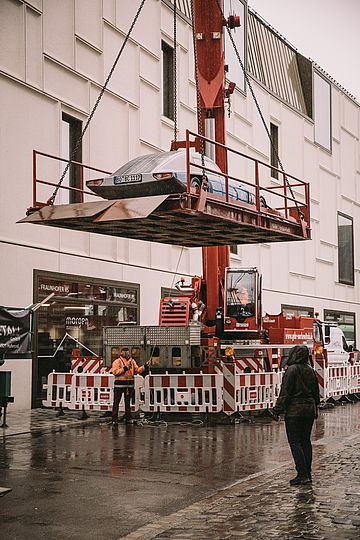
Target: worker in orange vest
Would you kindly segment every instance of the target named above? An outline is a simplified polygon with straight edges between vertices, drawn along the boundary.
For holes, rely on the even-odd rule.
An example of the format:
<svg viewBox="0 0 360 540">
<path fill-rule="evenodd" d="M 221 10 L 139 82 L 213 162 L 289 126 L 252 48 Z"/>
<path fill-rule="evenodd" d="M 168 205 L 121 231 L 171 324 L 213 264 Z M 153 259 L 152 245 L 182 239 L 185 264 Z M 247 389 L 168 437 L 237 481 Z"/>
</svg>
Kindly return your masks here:
<svg viewBox="0 0 360 540">
<path fill-rule="evenodd" d="M 113 426 L 118 426 L 118 411 L 122 395 L 124 394 L 125 408 L 125 423 L 131 423 L 131 411 L 130 406 L 131 400 L 134 394 L 134 378 L 135 374 L 147 373 L 148 368 L 148 364 L 139 367 L 134 359 L 130 356 L 130 351 L 128 347 L 122 347 L 120 353 L 120 357 L 115 360 L 112 365 L 112 372 L 115 377 L 114 388 L 114 398 L 112 412 L 112 422 Z"/>
</svg>

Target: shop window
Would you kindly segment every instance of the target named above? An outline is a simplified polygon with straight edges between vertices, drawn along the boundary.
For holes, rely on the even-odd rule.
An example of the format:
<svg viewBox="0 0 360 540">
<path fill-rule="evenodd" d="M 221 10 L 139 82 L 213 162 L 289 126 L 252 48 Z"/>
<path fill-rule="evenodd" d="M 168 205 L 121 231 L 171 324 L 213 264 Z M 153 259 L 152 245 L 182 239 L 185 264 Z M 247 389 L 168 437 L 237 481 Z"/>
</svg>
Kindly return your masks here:
<svg viewBox="0 0 360 540">
<path fill-rule="evenodd" d="M 61 132 L 62 140 L 62 148 L 61 153 L 63 158 L 81 163 L 82 161 L 82 143 L 79 142 L 82 131 L 82 122 L 79 120 L 63 113 L 62 118 L 62 128 Z M 62 181 L 62 186 L 81 189 L 83 188 L 82 168 L 79 165 L 71 164 L 63 182 Z M 60 200 L 62 204 L 82 202 L 82 193 L 71 190 L 60 189 Z M 62 167 L 65 168 L 66 163 L 62 163 Z"/>
<path fill-rule="evenodd" d="M 336 323 L 342 329 L 346 339 L 348 345 L 352 345 L 356 348 L 356 318 L 355 313 L 349 312 L 343 312 L 332 310 L 324 310 L 324 321 Z"/>
<path fill-rule="evenodd" d="M 353 229 L 353 219 L 338 212 L 338 281 L 343 284 L 354 285 L 354 252 Z"/>
<path fill-rule="evenodd" d="M 314 72 L 314 84 L 313 88 L 314 96 L 314 114 L 315 136 L 315 142 L 317 143 L 329 151 L 331 151 L 331 86 L 329 82 L 317 72 Z"/>
<path fill-rule="evenodd" d="M 282 305 L 281 308 L 282 314 L 285 316 L 297 316 L 310 317 L 314 317 L 314 308 L 302 306 Z"/>
<path fill-rule="evenodd" d="M 163 101 L 162 106 L 162 114 L 168 118 L 174 120 L 174 55 L 174 49 L 162 40 L 161 44 L 162 56 L 162 97 Z"/>
<path fill-rule="evenodd" d="M 271 143 L 270 148 L 271 166 L 276 168 L 277 169 L 279 167 L 278 156 L 279 151 L 278 142 L 278 128 L 279 127 L 274 124 L 270 123 L 270 127 Z M 276 179 L 278 179 L 278 172 L 277 170 L 273 169 L 271 169 L 271 176 Z"/>
<path fill-rule="evenodd" d="M 233 254 L 238 255 L 238 245 L 230 245 L 230 253 Z"/>
<path fill-rule="evenodd" d="M 35 317 L 36 333 L 35 347 L 36 369 L 34 376 L 34 381 L 37 385 L 35 391 L 37 396 L 42 397 L 42 386 L 46 382 L 48 374 L 54 369 L 62 372 L 71 370 L 71 358 L 73 349 L 78 349 L 77 355 L 84 356 L 99 356 L 103 359 L 103 326 L 119 326 L 123 324 L 139 324 L 139 286 L 135 284 L 118 283 L 81 277 L 39 272 L 35 270 L 35 280 L 34 303 L 43 300 L 51 293 L 55 293 L 49 302 L 38 310 Z M 119 347 L 114 345 L 111 351 L 111 362 L 121 354 Z M 134 349 L 133 354 L 138 354 Z"/>
</svg>

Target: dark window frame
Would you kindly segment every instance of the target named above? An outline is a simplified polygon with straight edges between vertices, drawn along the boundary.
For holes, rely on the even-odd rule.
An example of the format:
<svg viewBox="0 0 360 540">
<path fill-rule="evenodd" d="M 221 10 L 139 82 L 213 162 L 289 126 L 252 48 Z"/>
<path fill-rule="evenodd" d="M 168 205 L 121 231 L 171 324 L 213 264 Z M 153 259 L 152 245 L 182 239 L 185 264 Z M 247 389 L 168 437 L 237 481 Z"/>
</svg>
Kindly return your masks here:
<svg viewBox="0 0 360 540">
<path fill-rule="evenodd" d="M 271 177 L 278 180 L 279 175 L 278 170 L 274 170 L 279 168 L 279 162 L 278 158 L 279 152 L 279 126 L 271 122 L 270 125 L 271 144 L 270 145 L 270 163 L 272 167 L 276 167 L 271 169 Z"/>
<path fill-rule="evenodd" d="M 161 43 L 162 65 L 162 115 L 174 122 L 175 92 L 174 67 L 174 48 L 169 45 L 166 41 L 162 40 Z"/>
<path fill-rule="evenodd" d="M 82 140 L 79 144 L 74 154 L 74 152 L 77 144 L 81 136 L 82 130 L 82 121 L 64 112 L 62 114 L 62 122 L 69 124 L 69 158 L 82 164 Z M 84 189 L 83 174 L 83 168 L 78 165 L 71 164 L 69 168 L 69 186 L 83 190 Z M 69 204 L 83 202 L 83 193 L 71 190 L 69 192 Z"/>
<path fill-rule="evenodd" d="M 337 224 L 338 246 L 338 283 L 339 283 L 351 286 L 355 286 L 355 276 L 354 261 L 355 263 L 354 256 L 354 221 L 353 217 L 346 215 L 341 212 L 337 212 Z M 351 243 L 352 265 L 352 276 L 350 280 L 347 279 L 341 276 L 341 265 L 340 242 L 340 238 L 339 231 L 340 233 L 339 222 L 339 217 L 347 219 L 351 222 Z"/>
<path fill-rule="evenodd" d="M 332 153 L 332 87 L 331 83 L 328 78 L 321 73 L 315 69 L 313 69 L 313 82 L 312 86 L 313 92 L 313 100 L 312 109 L 314 125 L 314 144 L 323 150 L 331 155 Z M 329 116 L 329 131 L 330 129 L 329 138 L 330 143 L 328 148 L 316 140 L 315 126 L 316 122 L 316 113 L 315 92 L 315 75 L 319 77 L 328 83 L 330 91 L 330 98 L 329 109 L 330 107 Z"/>
<path fill-rule="evenodd" d="M 326 322 L 336 322 L 343 330 L 342 326 L 342 323 L 340 323 L 336 320 L 336 315 L 342 315 L 351 316 L 353 317 L 354 331 L 354 343 L 356 346 L 356 335 L 357 337 L 356 328 L 356 312 L 343 311 L 339 310 L 329 309 L 324 309 L 323 312 L 323 320 Z M 329 314 L 334 316 L 333 320 L 328 320 L 327 317 Z M 345 334 L 344 330 L 343 331 Z"/>
<path fill-rule="evenodd" d="M 285 309 L 286 310 L 294 310 L 294 312 L 302 311 L 307 310 L 309 313 L 308 317 L 314 317 L 315 313 L 315 309 L 312 307 L 306 306 L 294 305 L 282 304 L 281 307 L 281 312 L 283 315 Z M 299 316 L 299 314 L 298 314 L 294 316 Z"/>
</svg>

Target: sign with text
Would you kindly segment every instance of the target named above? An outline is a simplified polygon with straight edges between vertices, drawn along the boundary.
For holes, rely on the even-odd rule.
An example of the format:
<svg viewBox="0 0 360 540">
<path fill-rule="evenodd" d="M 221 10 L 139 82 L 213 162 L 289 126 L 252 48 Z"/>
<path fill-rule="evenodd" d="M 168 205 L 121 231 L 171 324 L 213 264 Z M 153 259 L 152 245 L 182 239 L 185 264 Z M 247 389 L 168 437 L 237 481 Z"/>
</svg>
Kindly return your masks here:
<svg viewBox="0 0 360 540">
<path fill-rule="evenodd" d="M 0 307 L 0 355 L 4 353 L 20 354 L 29 352 L 31 344 L 30 321 L 30 310 L 26 310 L 16 311 L 8 310 L 4 307 Z"/>
</svg>

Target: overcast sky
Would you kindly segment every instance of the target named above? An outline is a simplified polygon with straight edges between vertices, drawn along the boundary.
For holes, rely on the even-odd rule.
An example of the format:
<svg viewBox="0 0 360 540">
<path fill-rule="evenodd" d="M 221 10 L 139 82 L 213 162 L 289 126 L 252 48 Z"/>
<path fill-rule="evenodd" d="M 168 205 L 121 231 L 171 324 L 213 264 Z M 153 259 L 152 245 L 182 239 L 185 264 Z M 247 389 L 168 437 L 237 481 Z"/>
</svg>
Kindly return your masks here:
<svg viewBox="0 0 360 540">
<path fill-rule="evenodd" d="M 287 39 L 303 55 L 311 58 L 360 101 L 360 0 L 248 0 L 248 4 Z M 233 9 L 236 10 L 236 2 L 232 0 Z"/>
</svg>

